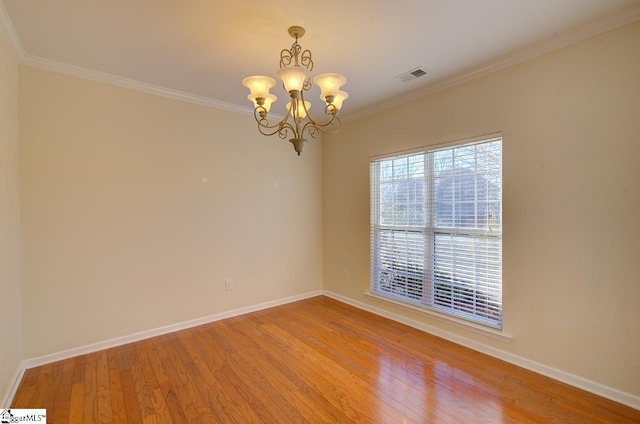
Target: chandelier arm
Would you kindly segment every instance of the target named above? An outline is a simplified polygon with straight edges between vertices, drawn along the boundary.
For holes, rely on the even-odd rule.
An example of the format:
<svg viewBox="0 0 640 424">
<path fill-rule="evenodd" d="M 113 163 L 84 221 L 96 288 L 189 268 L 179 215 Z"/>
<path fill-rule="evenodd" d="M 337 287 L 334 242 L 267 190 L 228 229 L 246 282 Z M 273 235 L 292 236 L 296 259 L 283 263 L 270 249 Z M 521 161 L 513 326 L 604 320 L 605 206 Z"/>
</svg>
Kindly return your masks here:
<svg viewBox="0 0 640 424">
<path fill-rule="evenodd" d="M 326 133 L 331 133 L 323 129 L 323 128 L 331 126 L 335 126 L 340 125 L 341 122 L 337 114 L 330 114 L 331 118 L 327 122 L 323 123 L 319 123 L 319 122 L 315 120 L 308 114 L 307 117 L 309 121 L 305 125 L 303 129 L 310 125 L 314 126 L 320 131 Z"/>
<path fill-rule="evenodd" d="M 302 129 L 301 134 L 304 134 L 305 130 L 307 133 L 311 138 L 316 138 L 319 132 L 326 132 L 324 131 L 316 125 L 313 121 L 306 122 Z"/>
<path fill-rule="evenodd" d="M 267 126 L 261 123 L 259 123 L 258 127 L 259 131 L 262 135 L 269 136 L 273 135 L 280 132 L 281 131 L 281 127 L 276 125 L 277 126 Z M 273 129 L 273 131 L 269 132 L 264 130 L 266 129 L 264 128 Z"/>
<path fill-rule="evenodd" d="M 304 50 L 300 56 L 300 64 L 306 68 L 311 72 L 313 69 L 314 64 L 310 50 L 306 49 L 308 50 Z"/>
<path fill-rule="evenodd" d="M 295 136 L 295 130 L 293 126 L 289 123 L 287 122 L 281 122 L 281 125 L 279 126 L 278 135 L 280 139 L 286 139 L 288 136 L 288 132 L 291 131 Z"/>
<path fill-rule="evenodd" d="M 306 116 L 309 122 L 307 122 L 300 133 L 301 135 L 306 127 L 307 128 L 309 124 L 319 128 L 318 129 L 323 132 L 327 132 L 319 129 L 322 127 L 326 127 L 327 126 L 334 125 L 334 121 L 337 121 L 336 124 L 340 124 L 340 121 L 337 115 L 338 110 L 336 109 L 335 105 L 331 104 L 326 105 L 325 109 L 325 114 L 330 115 L 331 118 L 325 123 L 322 124 L 317 121 L 313 119 L 306 106 L 304 95 L 304 90 L 300 91 L 301 103 L 306 113 Z"/>
<path fill-rule="evenodd" d="M 292 125 L 292 124 L 288 122 L 289 115 L 286 115 L 278 124 L 278 133 L 280 138 L 283 139 L 287 138 L 287 134 L 290 130 L 292 134 L 293 132 L 294 137 L 297 137 L 298 133 L 297 128 Z"/>
<path fill-rule="evenodd" d="M 259 123 L 258 127 L 259 131 L 262 135 L 269 136 L 273 135 L 278 134 L 279 138 L 283 139 L 287 138 L 288 130 L 295 134 L 295 129 L 290 123 L 286 122 L 280 122 L 275 125 L 269 126 Z M 274 130 L 270 132 L 264 130 L 266 128 Z"/>
<path fill-rule="evenodd" d="M 278 124 L 270 125 L 268 120 L 266 117 L 266 109 L 260 106 L 259 106 L 254 109 L 254 118 L 257 122 L 259 131 L 264 135 L 273 135 L 277 132 Z M 268 133 L 263 130 L 264 128 L 271 129 L 275 128 L 276 129 L 273 133 Z"/>
<path fill-rule="evenodd" d="M 329 134 L 335 133 L 337 131 L 332 131 L 325 127 L 330 126 L 330 122 L 322 125 L 315 123 L 315 121 L 308 121 L 303 127 L 301 133 L 302 135 L 306 131 L 312 138 L 316 137 L 318 133 L 322 133 Z"/>
<path fill-rule="evenodd" d="M 293 59 L 293 57 L 291 53 L 291 50 L 287 49 L 282 49 L 280 56 L 280 67 L 281 69 L 286 67 L 290 65 Z"/>
<path fill-rule="evenodd" d="M 338 110 L 334 104 L 327 104 L 325 107 L 325 114 L 335 116 L 333 117 L 337 116 Z"/>
<path fill-rule="evenodd" d="M 290 131 L 294 134 L 296 134 L 296 130 L 291 124 L 287 122 L 289 116 L 287 115 L 280 121 L 274 124 L 270 125 L 268 119 L 261 115 L 261 108 L 263 112 L 265 108 L 257 107 L 254 111 L 254 117 L 258 125 L 259 132 L 263 135 L 268 136 L 276 134 L 283 139 L 287 137 L 287 132 Z M 267 131 L 272 130 L 274 131 Z"/>
</svg>

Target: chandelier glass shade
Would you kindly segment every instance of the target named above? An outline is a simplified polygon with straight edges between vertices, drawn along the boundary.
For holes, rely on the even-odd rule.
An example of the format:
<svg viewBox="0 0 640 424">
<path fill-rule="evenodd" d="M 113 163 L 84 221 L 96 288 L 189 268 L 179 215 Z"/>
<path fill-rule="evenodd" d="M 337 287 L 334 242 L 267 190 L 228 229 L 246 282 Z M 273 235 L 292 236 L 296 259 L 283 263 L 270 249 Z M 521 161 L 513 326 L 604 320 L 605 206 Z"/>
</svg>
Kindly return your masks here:
<svg viewBox="0 0 640 424">
<path fill-rule="evenodd" d="M 286 106 L 287 112 L 279 122 L 273 123 L 268 121 L 268 114 L 277 97 L 268 91 L 275 86 L 275 80 L 267 76 L 251 76 L 243 79 L 242 84 L 250 90 L 248 98 L 254 105 L 254 117 L 257 122 L 260 133 L 268 136 L 277 134 L 282 140 L 290 137 L 289 141 L 293 144 L 296 152 L 300 155 L 308 137 L 315 138 L 321 132 L 327 133 L 336 129 L 340 122 L 337 115 L 342 106 L 343 101 L 348 98 L 348 93 L 339 89 L 348 81 L 344 76 L 334 73 L 327 73 L 318 75 L 313 79 L 313 83 L 320 88 L 325 117 L 324 122 L 320 122 L 312 118 L 309 112 L 312 103 L 305 99 L 305 92 L 312 88 L 311 73 L 314 65 L 310 50 L 303 50 L 297 41 L 304 35 L 305 31 L 301 26 L 293 26 L 288 29 L 289 33 L 295 40 L 290 49 L 282 49 L 280 56 L 280 69 L 276 72 L 291 100 Z"/>
</svg>

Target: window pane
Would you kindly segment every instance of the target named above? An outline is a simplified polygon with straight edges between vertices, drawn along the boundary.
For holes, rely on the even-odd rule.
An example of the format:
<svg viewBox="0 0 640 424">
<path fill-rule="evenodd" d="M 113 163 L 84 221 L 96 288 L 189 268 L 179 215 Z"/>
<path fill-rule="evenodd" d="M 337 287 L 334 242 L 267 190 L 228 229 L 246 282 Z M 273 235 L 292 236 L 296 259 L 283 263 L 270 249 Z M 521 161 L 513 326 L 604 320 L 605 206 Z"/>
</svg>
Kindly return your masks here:
<svg viewBox="0 0 640 424">
<path fill-rule="evenodd" d="M 453 192 L 454 188 L 453 183 L 453 179 L 449 175 L 444 177 L 434 178 L 434 196 L 436 202 L 450 202 L 454 200 L 454 196 Z"/>
<path fill-rule="evenodd" d="M 392 178 L 392 169 L 393 171 L 392 165 L 392 161 L 383 161 L 379 163 L 380 176 L 380 180 L 383 181 L 390 181 Z"/>
<path fill-rule="evenodd" d="M 488 143 L 476 145 L 478 169 L 485 169 L 489 171 L 501 171 L 502 157 L 501 144 L 500 140 Z"/>
<path fill-rule="evenodd" d="M 424 225 L 425 215 L 424 182 L 424 155 L 418 155 L 380 162 L 380 172 L 389 172 L 388 182 L 381 182 L 379 195 L 380 203 L 380 221 L 382 225 L 412 226 Z"/>
<path fill-rule="evenodd" d="M 474 201 L 476 198 L 476 175 L 464 175 L 458 179 L 458 189 L 459 195 L 458 199 L 461 201 Z"/>
<path fill-rule="evenodd" d="M 378 290 L 390 294 L 410 300 L 420 300 L 423 295 L 424 249 L 424 233 L 416 232 L 389 230 L 380 230 L 377 237 L 379 257 L 378 270 Z"/>
<path fill-rule="evenodd" d="M 498 238 L 479 236 L 458 235 L 439 233 L 434 236 L 434 254 L 433 258 L 434 280 L 434 304 L 463 313 L 483 318 L 493 322 L 500 322 L 501 316 L 501 289 L 499 283 L 496 279 L 496 275 L 500 275 L 501 244 Z"/>
<path fill-rule="evenodd" d="M 394 179 L 402 179 L 407 177 L 408 169 L 407 158 L 401 158 L 393 161 L 393 175 Z"/>
<path fill-rule="evenodd" d="M 435 202 L 435 226 L 442 227 L 453 227 L 453 204 L 450 202 Z"/>
<path fill-rule="evenodd" d="M 438 151 L 433 153 L 434 163 L 433 168 L 434 172 L 434 176 L 438 176 L 442 174 L 450 174 L 453 169 L 453 151 L 449 149 L 449 150 Z"/>
<path fill-rule="evenodd" d="M 412 156 L 408 158 L 408 176 L 411 178 L 424 178 L 424 155 L 419 155 L 417 156 Z"/>
<path fill-rule="evenodd" d="M 501 174 L 488 174 L 484 176 L 487 194 L 486 195 L 487 200 L 501 201 Z"/>
<path fill-rule="evenodd" d="M 472 145 L 473 146 L 460 147 L 453 150 L 454 156 L 454 169 L 458 174 L 473 173 L 475 170 L 475 152 L 476 146 Z"/>
<path fill-rule="evenodd" d="M 386 225 L 392 225 L 394 222 L 394 216 L 393 187 L 393 183 L 380 183 L 380 220 L 381 224 Z"/>
<path fill-rule="evenodd" d="M 464 228 L 488 229 L 489 222 L 500 216 L 500 208 L 494 207 L 501 202 L 500 143 L 493 142 L 485 144 L 467 146 L 446 151 L 439 151 L 434 153 L 434 172 L 438 170 L 438 175 L 433 181 L 435 212 L 434 222 L 436 226 Z M 453 168 L 447 169 L 435 163 L 443 163 L 450 158 L 453 162 Z M 492 224 L 499 223 L 500 219 Z"/>
</svg>

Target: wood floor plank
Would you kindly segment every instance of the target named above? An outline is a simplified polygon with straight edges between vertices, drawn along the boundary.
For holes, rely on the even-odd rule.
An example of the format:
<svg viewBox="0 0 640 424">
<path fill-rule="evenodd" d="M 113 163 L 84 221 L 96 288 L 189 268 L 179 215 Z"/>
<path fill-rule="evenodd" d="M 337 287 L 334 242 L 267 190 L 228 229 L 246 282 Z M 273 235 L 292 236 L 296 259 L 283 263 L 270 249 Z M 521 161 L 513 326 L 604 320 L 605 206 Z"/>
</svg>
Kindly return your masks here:
<svg viewBox="0 0 640 424">
<path fill-rule="evenodd" d="M 167 381 L 160 384 L 160 391 L 170 416 L 173 422 L 178 423 L 186 423 L 190 422 L 185 415 L 176 395 L 169 381 Z"/>
<path fill-rule="evenodd" d="M 69 409 L 68 424 L 80 424 L 84 422 L 84 382 L 79 382 L 72 385 L 71 391 L 71 395 L 69 403 Z"/>
<path fill-rule="evenodd" d="M 62 365 L 62 375 L 55 394 L 55 398 L 53 404 L 55 407 L 55 411 L 49 411 L 53 414 L 55 422 L 66 422 L 69 418 L 69 406 L 71 398 L 71 394 L 73 374 L 75 367 L 75 358 L 71 358 L 60 362 Z"/>
<path fill-rule="evenodd" d="M 127 417 L 124 397 L 120 373 L 117 369 L 109 369 L 109 385 L 111 405 L 110 404 L 111 410 L 112 422 L 115 424 L 127 424 Z"/>
<path fill-rule="evenodd" d="M 191 423 L 198 424 L 203 422 L 190 395 L 190 384 L 182 366 L 179 362 L 170 357 L 163 358 L 163 364 L 169 378 L 169 382 L 166 384 L 170 384 L 172 392 L 175 396 L 177 403 L 182 411 L 187 422 Z M 177 361 L 179 365 L 175 365 Z"/>
<path fill-rule="evenodd" d="M 112 423 L 153 424 L 210 423 L 471 423 L 640 423 L 640 411 L 627 407 L 403 325 L 322 296 L 215 322 L 174 333 L 26 370 L 12 404 L 13 408 L 47 408 L 49 423 Z"/>
<path fill-rule="evenodd" d="M 154 407 L 155 414 L 153 416 L 153 420 L 150 419 L 144 423 L 151 422 L 162 424 L 173 424 L 173 420 L 172 420 L 165 402 L 160 389 L 156 388 L 154 391 L 152 400 Z"/>
<path fill-rule="evenodd" d="M 37 383 L 40 371 L 43 367 L 38 367 L 30 369 L 26 369 L 18 389 L 14 397 L 13 406 L 15 408 L 27 408 L 35 403 L 38 390 Z"/>
<path fill-rule="evenodd" d="M 138 402 L 141 407 L 143 421 L 149 416 L 157 414 L 154 408 L 154 392 L 158 385 L 157 379 L 143 342 L 135 345 L 125 353 L 130 363 L 130 368 L 132 376 L 134 380 L 136 392 L 138 396 Z"/>
<path fill-rule="evenodd" d="M 111 415 L 114 424 L 127 424 L 127 419 L 125 401 L 120 372 L 118 364 L 119 362 L 116 349 L 113 348 L 106 351 L 107 359 L 107 370 L 109 374 L 109 384 Z"/>
<path fill-rule="evenodd" d="M 46 364 L 41 367 L 37 380 L 34 386 L 36 390 L 33 402 L 36 405 L 40 405 L 39 408 L 46 408 L 50 402 L 48 401 L 53 395 L 56 389 L 56 388 L 52 383 L 53 368 L 55 364 Z"/>
<path fill-rule="evenodd" d="M 109 423 L 113 422 L 111 392 L 110 381 L 106 351 L 102 351 L 97 353 L 96 375 L 97 397 L 97 423 Z"/>
<path fill-rule="evenodd" d="M 128 423 L 138 424 L 143 422 L 142 417 L 141 408 L 138 402 L 138 396 L 135 390 L 135 385 L 133 377 L 130 370 L 125 370 L 120 372 L 120 377 L 125 408 Z"/>
<path fill-rule="evenodd" d="M 86 361 L 84 368 L 85 368 L 84 373 L 85 380 L 84 381 L 84 397 L 83 406 L 84 410 L 83 415 L 84 422 L 97 423 L 98 421 L 98 399 L 97 376 L 97 352 L 89 355 L 90 359 Z"/>
</svg>

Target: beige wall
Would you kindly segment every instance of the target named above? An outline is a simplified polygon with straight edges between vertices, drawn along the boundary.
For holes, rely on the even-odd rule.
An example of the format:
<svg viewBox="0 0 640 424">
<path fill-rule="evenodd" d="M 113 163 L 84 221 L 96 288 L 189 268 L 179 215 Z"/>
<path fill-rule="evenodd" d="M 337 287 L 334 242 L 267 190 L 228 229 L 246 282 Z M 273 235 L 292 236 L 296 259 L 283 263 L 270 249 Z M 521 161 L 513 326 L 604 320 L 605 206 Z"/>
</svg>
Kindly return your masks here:
<svg viewBox="0 0 640 424">
<path fill-rule="evenodd" d="M 19 166 L 18 117 L 18 64 L 4 40 L 0 35 L 0 300 L 1 304 L 0 313 L 0 403 L 5 398 L 22 358 L 22 325 L 20 253 L 20 211 Z"/>
<path fill-rule="evenodd" d="M 311 142 L 299 158 L 288 141 L 260 136 L 252 117 L 186 103 L 24 66 L 20 68 L 20 118 L 23 250 L 24 356 L 30 358 L 242 307 L 322 289 L 321 144 Z M 232 277 L 235 289 L 224 291 L 224 280 Z"/>
<path fill-rule="evenodd" d="M 640 21 L 527 62 L 346 125 L 341 132 L 323 141 L 324 210 L 324 289 L 415 319 L 467 338 L 640 397 Z M 504 330 L 514 336 L 510 343 L 501 342 L 366 298 L 362 293 L 369 287 L 369 203 L 368 160 L 369 156 L 496 132 L 504 131 L 504 233 L 503 248 Z M 344 267 L 350 270 L 349 280 L 341 279 Z"/>
</svg>

